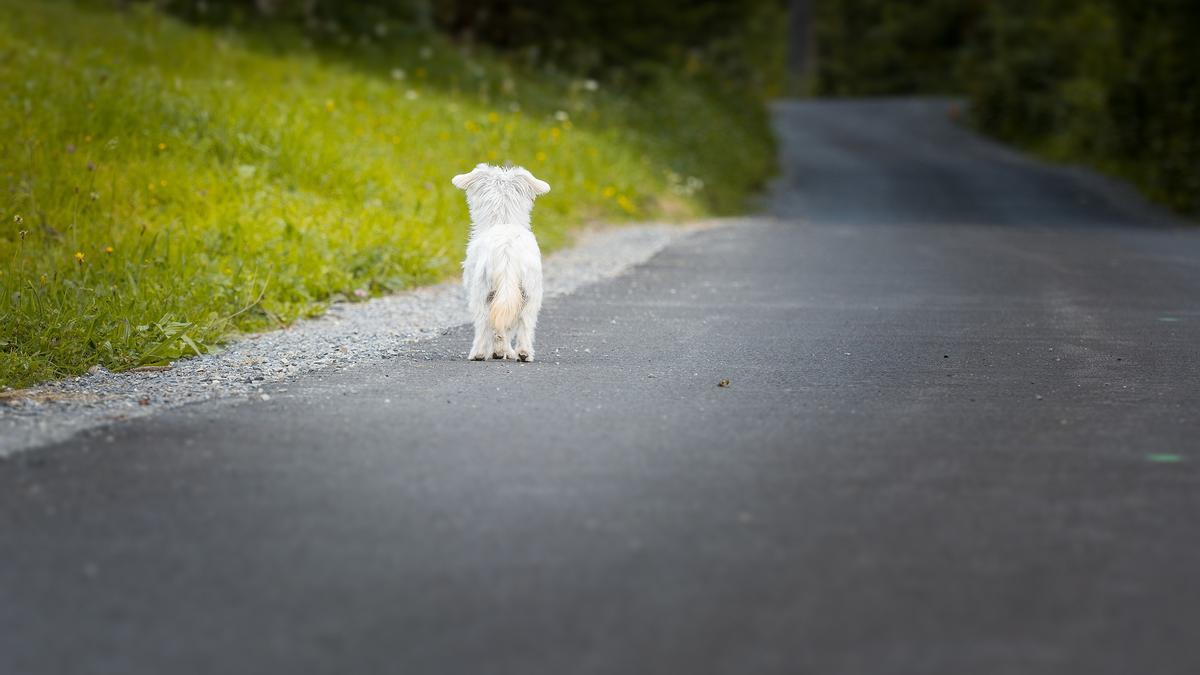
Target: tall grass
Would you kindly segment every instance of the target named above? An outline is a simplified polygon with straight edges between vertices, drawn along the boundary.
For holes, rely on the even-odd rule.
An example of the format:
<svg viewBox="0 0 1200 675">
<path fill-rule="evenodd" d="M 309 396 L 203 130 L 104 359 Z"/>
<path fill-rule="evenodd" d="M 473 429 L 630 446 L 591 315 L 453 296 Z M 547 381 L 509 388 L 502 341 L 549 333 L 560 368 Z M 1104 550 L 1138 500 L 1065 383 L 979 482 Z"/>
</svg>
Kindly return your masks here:
<svg viewBox="0 0 1200 675">
<path fill-rule="evenodd" d="M 354 300 L 444 278 L 456 269 L 468 226 L 463 199 L 448 179 L 481 161 L 520 163 L 555 186 L 534 211 L 538 238 L 548 250 L 565 243 L 571 229 L 585 221 L 692 215 L 736 208 L 771 169 L 770 139 L 760 123 L 711 103 L 700 84 L 665 80 L 655 92 L 631 93 L 458 49 L 434 35 L 348 36 L 338 49 L 315 48 L 300 35 L 190 27 L 145 8 L 123 12 L 62 2 L 0 1 L 0 347 L 0 387 L 80 373 L 95 364 L 118 370 L 204 352 L 234 332 L 281 325 L 343 299 Z"/>
</svg>

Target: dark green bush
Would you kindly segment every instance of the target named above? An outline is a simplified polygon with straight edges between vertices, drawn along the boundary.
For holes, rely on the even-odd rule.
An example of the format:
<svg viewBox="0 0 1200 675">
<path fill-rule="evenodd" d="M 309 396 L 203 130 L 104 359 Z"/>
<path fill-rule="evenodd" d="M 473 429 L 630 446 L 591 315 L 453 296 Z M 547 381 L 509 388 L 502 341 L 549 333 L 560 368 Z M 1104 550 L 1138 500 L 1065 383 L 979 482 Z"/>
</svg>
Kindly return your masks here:
<svg viewBox="0 0 1200 675">
<path fill-rule="evenodd" d="M 1085 162 L 1134 181 L 1152 198 L 1190 215 L 1200 214 L 1200 41 L 1200 3 L 1170 0 L 1071 1 L 1029 3 L 1028 11 L 1017 12 L 1005 5 L 991 5 L 980 24 L 977 41 L 963 51 L 960 66 L 962 89 L 972 101 L 973 119 L 982 130 L 1062 160 Z"/>
<path fill-rule="evenodd" d="M 959 90 L 956 71 L 960 51 L 970 39 L 986 4 L 986 0 L 910 0 L 903 2 L 888 0 L 818 0 L 813 4 L 818 57 L 813 86 L 817 94 L 842 96 L 897 95 L 916 93 L 952 93 Z"/>
<path fill-rule="evenodd" d="M 821 94 L 847 95 L 961 93 L 970 98 L 973 123 L 988 133 L 1059 160 L 1086 163 L 1135 182 L 1152 198 L 1190 215 L 1200 214 L 1200 32 L 1200 4 L 1189 0 L 1027 0 L 1019 2 L 985 2 L 978 0 L 914 0 L 902 4 L 878 0 L 826 0 L 818 4 L 816 32 L 820 60 L 814 89 Z"/>
<path fill-rule="evenodd" d="M 602 2 L 574 2 L 557 0 L 339 0 L 157 0 L 164 9 L 189 20 L 213 24 L 287 22 L 303 25 L 313 37 L 371 36 L 383 39 L 389 35 L 438 30 L 465 44 L 478 44 L 572 74 L 654 81 L 663 66 L 692 77 L 701 72 L 723 86 L 761 96 L 779 88 L 782 77 L 786 0 L 715 0 L 703 3 L 686 0 L 606 0 Z M 124 5 L 127 0 L 110 0 Z"/>
</svg>

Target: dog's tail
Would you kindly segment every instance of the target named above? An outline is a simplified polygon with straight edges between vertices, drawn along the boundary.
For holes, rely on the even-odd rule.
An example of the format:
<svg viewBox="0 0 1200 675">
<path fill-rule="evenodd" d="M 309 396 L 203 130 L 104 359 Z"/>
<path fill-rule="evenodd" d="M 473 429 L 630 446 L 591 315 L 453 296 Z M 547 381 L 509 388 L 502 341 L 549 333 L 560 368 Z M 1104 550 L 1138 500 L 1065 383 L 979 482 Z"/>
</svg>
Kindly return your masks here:
<svg viewBox="0 0 1200 675">
<path fill-rule="evenodd" d="M 524 305 L 525 300 L 524 295 L 520 282 L 520 275 L 510 256 L 502 255 L 493 269 L 492 284 L 493 289 L 489 311 L 489 319 L 493 327 L 500 331 L 505 331 L 514 324 Z"/>
</svg>

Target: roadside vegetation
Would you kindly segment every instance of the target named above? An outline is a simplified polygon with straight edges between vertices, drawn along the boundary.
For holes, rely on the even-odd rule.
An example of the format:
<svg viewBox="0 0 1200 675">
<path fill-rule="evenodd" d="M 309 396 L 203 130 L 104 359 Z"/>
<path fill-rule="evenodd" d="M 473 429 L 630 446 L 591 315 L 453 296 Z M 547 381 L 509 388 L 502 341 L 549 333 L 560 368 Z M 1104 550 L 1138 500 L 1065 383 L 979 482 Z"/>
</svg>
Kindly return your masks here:
<svg viewBox="0 0 1200 675">
<path fill-rule="evenodd" d="M 879 0 L 832 0 L 817 2 L 816 33 L 819 54 L 814 93 L 829 95 L 961 94 L 970 101 L 970 120 L 982 131 L 1054 160 L 1086 164 L 1136 183 L 1148 197 L 1192 217 L 1200 216 L 1200 40 L 1200 3 L 1167 0 L 1039 0 L 1017 3 L 977 0 L 924 0 L 902 3 Z"/>
<path fill-rule="evenodd" d="M 773 170 L 773 148 L 762 103 L 766 85 L 732 87 L 714 65 L 721 50 L 688 52 L 687 58 L 569 68 L 525 50 L 500 50 L 386 13 L 361 21 L 290 22 L 230 16 L 206 21 L 140 4 L 119 8 L 108 2 L 0 0 L 0 388 L 82 373 L 95 364 L 118 371 L 211 350 L 236 332 L 283 326 L 339 300 L 355 301 L 452 276 L 461 258 L 468 224 L 464 201 L 448 180 L 480 161 L 520 163 L 554 186 L 535 211 L 535 229 L 545 250 L 563 245 L 573 229 L 591 221 L 690 217 L 738 211 Z"/>
</svg>

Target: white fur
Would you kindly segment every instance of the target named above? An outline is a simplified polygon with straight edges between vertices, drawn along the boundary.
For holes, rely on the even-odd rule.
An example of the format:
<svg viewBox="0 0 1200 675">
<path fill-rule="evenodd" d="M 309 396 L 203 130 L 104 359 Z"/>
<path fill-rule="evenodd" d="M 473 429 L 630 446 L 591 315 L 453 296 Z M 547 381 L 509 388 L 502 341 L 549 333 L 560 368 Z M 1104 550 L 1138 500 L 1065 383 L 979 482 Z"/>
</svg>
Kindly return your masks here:
<svg viewBox="0 0 1200 675">
<path fill-rule="evenodd" d="M 476 332 L 469 357 L 473 361 L 487 358 L 533 360 L 534 354 L 533 343 L 538 313 L 542 302 L 543 288 L 540 251 L 531 229 L 530 216 L 535 198 L 549 191 L 551 187 L 521 167 L 501 167 L 479 164 L 469 173 L 457 175 L 452 180 L 453 185 L 465 191 L 472 222 L 466 258 L 463 264 L 463 280 Z M 510 341 L 515 328 L 515 352 Z"/>
</svg>

